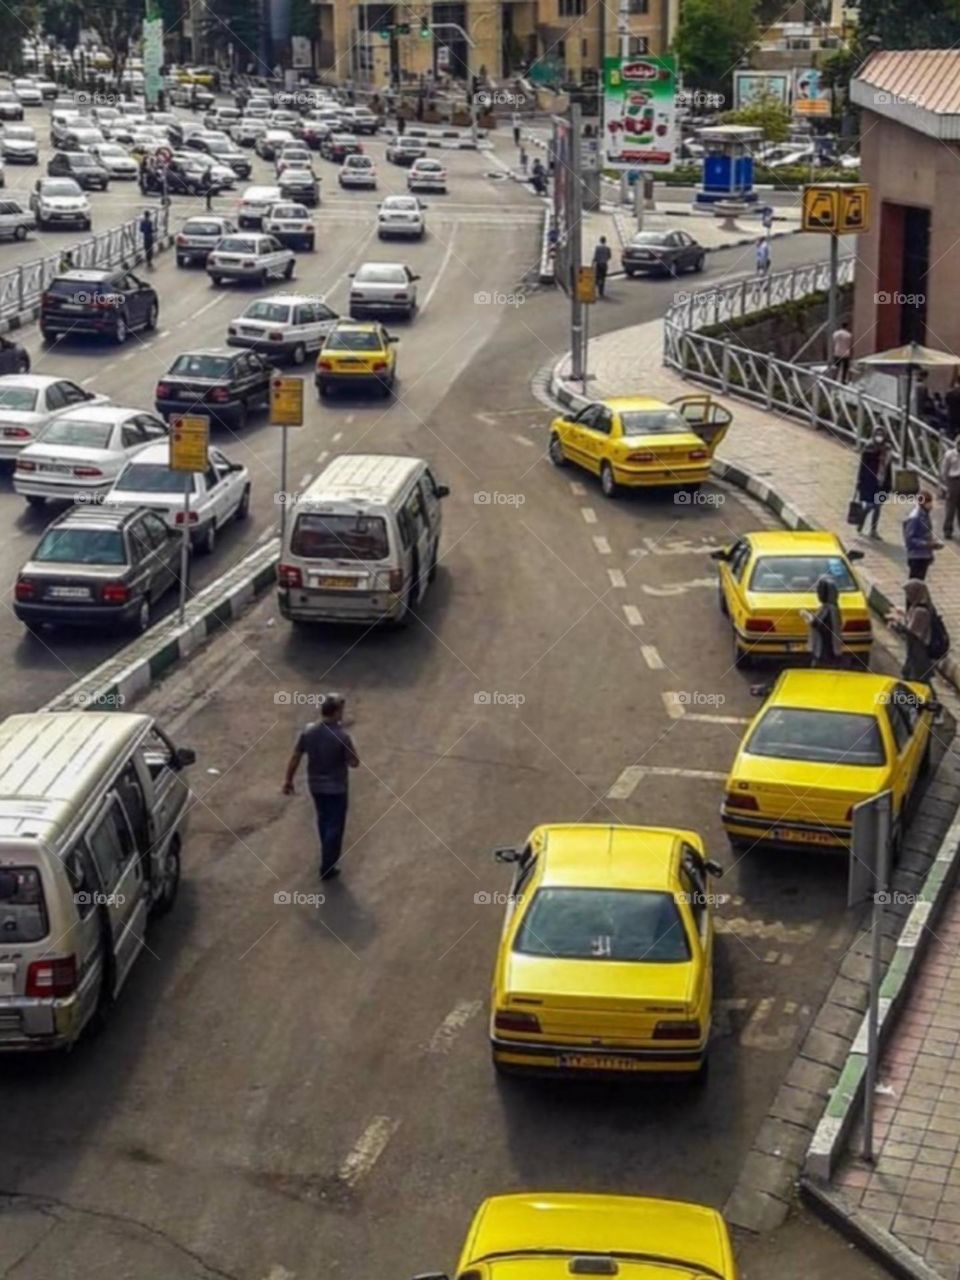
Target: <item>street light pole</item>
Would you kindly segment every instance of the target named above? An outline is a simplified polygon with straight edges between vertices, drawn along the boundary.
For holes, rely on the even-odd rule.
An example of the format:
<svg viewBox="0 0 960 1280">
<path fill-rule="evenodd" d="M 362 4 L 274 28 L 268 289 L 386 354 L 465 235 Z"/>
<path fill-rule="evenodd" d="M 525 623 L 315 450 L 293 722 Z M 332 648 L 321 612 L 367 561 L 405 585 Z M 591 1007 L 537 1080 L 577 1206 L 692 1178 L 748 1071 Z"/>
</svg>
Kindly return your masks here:
<svg viewBox="0 0 960 1280">
<path fill-rule="evenodd" d="M 476 95 L 473 90 L 472 52 L 476 49 L 476 43 L 459 24 L 451 22 L 430 23 L 430 30 L 434 32 L 440 30 L 454 30 L 460 35 L 467 47 L 467 63 L 466 72 L 471 121 L 471 135 L 474 145 L 478 140 L 477 109 Z"/>
</svg>

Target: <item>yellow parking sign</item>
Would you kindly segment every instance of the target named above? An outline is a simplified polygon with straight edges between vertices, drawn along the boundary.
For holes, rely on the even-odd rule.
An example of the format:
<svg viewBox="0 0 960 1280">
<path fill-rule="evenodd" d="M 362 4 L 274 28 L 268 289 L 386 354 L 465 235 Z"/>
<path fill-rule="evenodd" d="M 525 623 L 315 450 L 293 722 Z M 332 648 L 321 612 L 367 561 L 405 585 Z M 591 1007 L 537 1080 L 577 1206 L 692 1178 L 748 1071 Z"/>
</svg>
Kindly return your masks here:
<svg viewBox="0 0 960 1280">
<path fill-rule="evenodd" d="M 869 230 L 870 190 L 866 184 L 851 184 L 841 188 L 839 219 L 839 232 L 844 233 L 854 233 Z"/>
<path fill-rule="evenodd" d="M 835 185 L 822 185 L 812 186 L 808 185 L 803 188 L 802 215 L 802 229 L 806 232 L 837 232 L 839 224 L 839 197 Z"/>
<path fill-rule="evenodd" d="M 208 464 L 208 452 L 210 419 L 206 416 L 198 415 L 183 415 L 172 418 L 170 436 L 170 458 L 169 463 L 171 470 L 181 472 L 204 472 Z"/>
<path fill-rule="evenodd" d="M 576 283 L 578 300 L 583 304 L 593 304 L 597 301 L 596 276 L 593 266 L 581 266 Z"/>
<path fill-rule="evenodd" d="M 836 234 L 853 234 L 867 230 L 869 225 L 869 186 L 865 184 L 814 184 L 803 187 L 802 230 L 808 232 L 820 232 Z"/>
<path fill-rule="evenodd" d="M 298 377 L 284 376 L 273 376 L 271 380 L 270 393 L 270 421 L 272 425 L 283 426 L 303 426 L 303 379 Z"/>
</svg>

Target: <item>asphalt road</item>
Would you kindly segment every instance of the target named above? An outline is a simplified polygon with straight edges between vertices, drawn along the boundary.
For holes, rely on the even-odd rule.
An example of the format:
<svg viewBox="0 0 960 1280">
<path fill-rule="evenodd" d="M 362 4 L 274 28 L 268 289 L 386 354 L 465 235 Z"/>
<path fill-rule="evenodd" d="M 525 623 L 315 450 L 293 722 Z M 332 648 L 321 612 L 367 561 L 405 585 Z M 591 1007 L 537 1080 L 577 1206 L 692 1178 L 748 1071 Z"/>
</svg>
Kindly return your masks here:
<svg viewBox="0 0 960 1280">
<path fill-rule="evenodd" d="M 533 200 L 514 185 L 485 179 L 483 158 L 451 157 L 452 195 L 431 202 L 431 239 L 398 253 L 423 273 L 423 311 L 402 334 L 397 403 L 338 400 L 312 412 L 295 438 L 293 477 L 315 474 L 325 451 L 369 449 L 424 453 L 449 485 L 442 568 L 418 621 L 403 633 L 291 632 L 269 597 L 146 700 L 179 740 L 198 749 L 193 820 L 179 907 L 154 932 L 105 1030 L 62 1059 L 1 1063 L 5 1213 L 0 1262 L 20 1279 L 229 1276 L 244 1280 L 303 1280 L 329 1273 L 371 1279 L 452 1267 L 473 1209 L 485 1195 L 522 1188 L 627 1191 L 723 1203 L 793 1052 L 851 939 L 842 864 L 808 855 L 731 859 L 717 819 L 721 779 L 754 704 L 746 676 L 731 669 L 729 632 L 716 607 L 710 549 L 769 519 L 735 492 L 707 485 L 697 506 L 649 496 L 607 503 L 592 480 L 552 468 L 542 455 L 547 414 L 530 393 L 531 376 L 566 347 L 566 316 L 559 296 L 539 291 L 517 306 L 473 302 L 475 292 L 508 294 L 538 253 Z M 716 1035 L 709 1086 L 594 1088 L 496 1080 L 486 1050 L 486 1000 L 508 878 L 489 853 L 542 821 L 583 820 L 691 825 L 727 867 L 718 922 Z M 322 905 L 277 901 L 275 894 L 315 893 L 316 842 L 308 797 L 279 795 L 284 766 L 298 727 L 315 714 L 308 699 L 333 686 L 347 694 L 363 766 L 354 782 L 345 869 Z M 161 333 L 143 348 L 56 353 L 57 366 L 143 405 L 172 353 L 221 334 L 235 301 L 165 259 L 156 272 L 163 298 Z M 108 648 L 98 641 L 27 646 L 8 622 L 0 638 L 7 705 L 35 705 Z M 343 301 L 343 275 L 371 251 L 368 200 L 330 198 L 321 214 L 322 248 L 298 274 Z M 256 425 L 229 450 L 254 468 L 254 510 L 248 526 L 224 540 L 204 574 L 219 572 L 275 522 L 277 435 Z M 622 280 L 595 314 L 595 331 L 660 314 L 676 284 Z M 40 527 L 5 493 L 7 575 Z M 733 251 L 709 258 L 708 278 L 750 269 Z M 784 240 L 780 261 L 811 259 L 819 245 Z M 668 694 L 685 694 L 687 715 L 670 716 Z"/>
</svg>

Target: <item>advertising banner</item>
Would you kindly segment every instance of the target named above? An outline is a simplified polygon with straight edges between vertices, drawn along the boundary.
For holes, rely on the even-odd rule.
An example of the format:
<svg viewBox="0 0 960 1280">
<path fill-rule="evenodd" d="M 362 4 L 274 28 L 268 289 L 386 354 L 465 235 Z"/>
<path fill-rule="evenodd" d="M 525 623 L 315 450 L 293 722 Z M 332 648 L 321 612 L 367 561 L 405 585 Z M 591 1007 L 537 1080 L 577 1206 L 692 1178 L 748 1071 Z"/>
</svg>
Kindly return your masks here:
<svg viewBox="0 0 960 1280">
<path fill-rule="evenodd" d="M 162 17 L 154 15 L 152 9 L 148 9 L 148 16 L 144 22 L 142 42 L 143 46 L 144 94 L 147 105 L 156 107 L 163 85 L 161 69 L 164 63 L 164 27 Z"/>
<path fill-rule="evenodd" d="M 820 71 L 816 69 L 797 69 L 794 74 L 795 78 L 794 83 L 793 110 L 795 115 L 808 116 L 825 116 L 831 113 L 830 89 L 823 85 Z"/>
<path fill-rule="evenodd" d="M 604 60 L 604 166 L 621 171 L 636 169 L 655 172 L 669 171 L 674 168 L 678 140 L 676 116 L 677 78 L 676 58 L 672 55 L 639 55 L 631 58 L 609 57 Z"/>
<path fill-rule="evenodd" d="M 291 46 L 291 66 L 295 69 L 312 69 L 312 52 L 310 38 L 302 36 L 291 36 L 290 42 Z"/>
<path fill-rule="evenodd" d="M 790 72 L 745 70 L 733 72 L 733 110 L 739 110 L 764 97 L 771 97 L 784 105 L 789 105 L 791 99 L 792 79 Z"/>
</svg>

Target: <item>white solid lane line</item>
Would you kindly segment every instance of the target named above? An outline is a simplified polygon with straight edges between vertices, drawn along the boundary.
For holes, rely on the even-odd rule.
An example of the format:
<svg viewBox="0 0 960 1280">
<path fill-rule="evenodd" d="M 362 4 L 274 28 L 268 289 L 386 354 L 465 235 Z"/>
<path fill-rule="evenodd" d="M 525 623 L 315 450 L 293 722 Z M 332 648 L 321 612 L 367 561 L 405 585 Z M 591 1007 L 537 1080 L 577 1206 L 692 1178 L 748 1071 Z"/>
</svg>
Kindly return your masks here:
<svg viewBox="0 0 960 1280">
<path fill-rule="evenodd" d="M 718 781 L 725 781 L 728 774 L 715 771 L 666 767 L 632 765 L 625 768 L 607 793 L 605 799 L 628 800 L 643 778 L 647 776 L 677 777 L 691 779 Z"/>
<path fill-rule="evenodd" d="M 426 310 L 433 298 L 440 284 L 453 253 L 454 242 L 458 225 L 454 224 L 450 233 L 443 258 L 425 299 L 418 309 L 421 315 Z"/>
<path fill-rule="evenodd" d="M 339 1179 L 352 1188 L 372 1169 L 389 1142 L 400 1122 L 385 1116 L 377 1116 L 369 1124 L 341 1165 L 338 1175 Z"/>
<path fill-rule="evenodd" d="M 220 294 L 195 312 L 193 317 L 189 320 L 180 323 L 190 323 L 198 317 L 226 300 L 226 294 Z"/>
<path fill-rule="evenodd" d="M 482 1009 L 482 1000 L 460 1000 L 442 1021 L 426 1046 L 426 1052 L 444 1054 L 449 1053 L 458 1034 L 463 1028 Z"/>
</svg>

